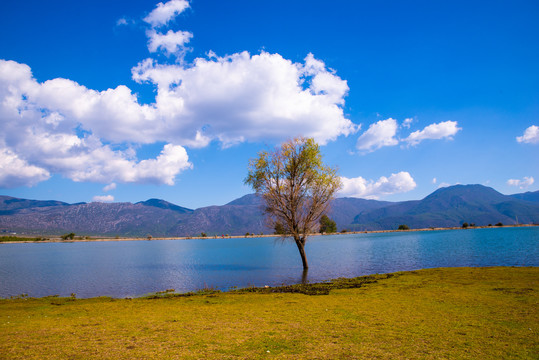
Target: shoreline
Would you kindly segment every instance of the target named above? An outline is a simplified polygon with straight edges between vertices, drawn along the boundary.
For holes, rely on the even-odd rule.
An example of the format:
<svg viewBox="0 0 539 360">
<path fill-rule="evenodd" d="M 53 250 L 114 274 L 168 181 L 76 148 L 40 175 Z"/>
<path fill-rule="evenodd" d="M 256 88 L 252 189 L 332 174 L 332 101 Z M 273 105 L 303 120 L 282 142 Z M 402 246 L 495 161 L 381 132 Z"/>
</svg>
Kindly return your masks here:
<svg viewBox="0 0 539 360">
<path fill-rule="evenodd" d="M 161 237 L 115 237 L 97 236 L 94 238 L 90 236 L 80 236 L 85 238 L 65 240 L 58 236 L 41 236 L 37 235 L 33 237 L 18 235 L 5 235 L 15 237 L 22 239 L 15 241 L 0 241 L 0 244 L 35 243 L 63 243 L 86 242 L 132 241 L 177 240 L 194 240 L 217 239 L 251 238 L 274 237 L 281 237 L 281 235 L 273 234 L 266 234 L 258 235 L 255 234 L 251 235 L 205 236 L 207 237 L 198 236 Z M 539 224 L 513 224 L 515 225 L 489 226 L 477 226 L 464 228 L 460 227 L 434 227 L 417 229 L 399 230 L 381 230 L 353 231 L 329 233 L 317 233 L 309 234 L 308 236 L 343 235 L 356 234 L 387 233 L 397 232 L 402 233 L 424 231 L 462 230 L 477 229 L 505 228 L 514 227 L 534 227 L 539 226 Z M 33 240 L 38 237 L 45 238 L 44 240 Z M 26 238 L 30 240 L 23 240 Z"/>
<path fill-rule="evenodd" d="M 7 301 L 28 300 L 46 300 L 50 299 L 63 300 L 78 301 L 102 299 L 112 299 L 113 301 L 132 300 L 144 300 L 180 298 L 185 298 L 195 296 L 215 296 L 215 294 L 225 295 L 228 294 L 235 295 L 258 294 L 286 294 L 321 295 L 328 295 L 331 290 L 347 289 L 357 287 L 349 285 L 356 282 L 360 284 L 357 288 L 364 284 L 375 283 L 379 281 L 406 275 L 417 274 L 423 272 L 466 271 L 484 271 L 500 269 L 527 269 L 534 272 L 539 266 L 508 266 L 504 265 L 500 266 L 495 265 L 493 266 L 468 266 L 446 267 L 422 268 L 417 269 L 368 274 L 350 277 L 341 277 L 315 282 L 282 284 L 274 286 L 254 286 L 238 287 L 234 286 L 225 290 L 221 290 L 213 288 L 203 288 L 195 290 L 182 292 L 176 292 L 175 289 L 169 289 L 132 296 L 120 297 L 105 295 L 101 295 L 89 297 L 79 297 L 74 293 L 70 296 L 51 295 L 39 296 L 28 296 L 28 294 L 22 294 L 6 297 L 0 297 L 0 304 Z"/>
<path fill-rule="evenodd" d="M 390 277 L 381 275 L 371 278 L 343 279 L 309 288 L 291 288 L 273 293 L 265 289 L 260 292 L 230 293 L 207 293 L 186 297 L 140 298 L 127 299 L 99 298 L 31 298 L 0 300 L 0 352 L 5 359 L 109 358 L 120 359 L 202 358 L 209 359 L 321 359 L 381 358 L 386 359 L 455 358 L 464 359 L 536 358 L 539 290 L 537 282 L 539 268 L 494 267 L 490 268 L 440 268 L 398 273 Z"/>
</svg>

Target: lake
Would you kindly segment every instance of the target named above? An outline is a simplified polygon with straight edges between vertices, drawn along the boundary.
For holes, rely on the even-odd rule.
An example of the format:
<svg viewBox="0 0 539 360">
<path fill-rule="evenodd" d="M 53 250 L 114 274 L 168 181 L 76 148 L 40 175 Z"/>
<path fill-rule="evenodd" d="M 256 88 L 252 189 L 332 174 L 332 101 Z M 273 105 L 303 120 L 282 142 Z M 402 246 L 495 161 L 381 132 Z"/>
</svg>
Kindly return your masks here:
<svg viewBox="0 0 539 360">
<path fill-rule="evenodd" d="M 254 238 L 132 241 L 58 243 L 32 243 L 0 244 L 0 297 L 14 296 L 25 293 L 35 297 L 51 295 L 69 296 L 72 292 L 81 298 L 100 296 L 132 297 L 173 288 L 179 293 L 210 287 L 225 290 L 235 286 L 239 287 L 289 284 L 301 282 L 303 272 L 299 254 L 293 241 L 283 242 L 277 238 Z M 539 227 L 522 227 L 432 231 L 380 233 L 316 236 L 309 238 L 306 249 L 310 267 L 307 278 L 310 283 L 341 277 L 353 277 L 362 275 L 438 267 L 485 266 L 539 266 Z"/>
</svg>

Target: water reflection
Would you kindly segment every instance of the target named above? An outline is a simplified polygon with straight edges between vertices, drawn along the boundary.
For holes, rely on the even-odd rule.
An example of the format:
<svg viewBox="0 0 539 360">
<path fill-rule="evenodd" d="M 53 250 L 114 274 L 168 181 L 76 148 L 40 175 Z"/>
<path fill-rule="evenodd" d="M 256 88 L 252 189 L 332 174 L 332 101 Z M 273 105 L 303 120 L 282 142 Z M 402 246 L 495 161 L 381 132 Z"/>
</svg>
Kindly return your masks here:
<svg viewBox="0 0 539 360">
<path fill-rule="evenodd" d="M 309 272 L 303 271 L 299 254 L 294 243 L 270 238 L 211 239 L 199 240 L 19 244 L 0 244 L 0 297 L 29 293 L 32 297 L 55 294 L 69 296 L 73 291 L 80 297 L 107 295 L 118 297 L 137 296 L 171 288 L 184 292 L 209 287 L 225 290 L 235 286 L 242 287 L 314 282 L 340 277 L 347 277 L 432 267 L 514 265 L 539 266 L 539 228 L 504 228 L 494 229 L 365 234 L 311 237 L 305 248 L 310 262 Z"/>
<path fill-rule="evenodd" d="M 301 281 L 299 283 L 303 284 L 307 284 L 308 282 L 308 269 L 305 269 L 305 267 L 302 271 Z"/>
</svg>

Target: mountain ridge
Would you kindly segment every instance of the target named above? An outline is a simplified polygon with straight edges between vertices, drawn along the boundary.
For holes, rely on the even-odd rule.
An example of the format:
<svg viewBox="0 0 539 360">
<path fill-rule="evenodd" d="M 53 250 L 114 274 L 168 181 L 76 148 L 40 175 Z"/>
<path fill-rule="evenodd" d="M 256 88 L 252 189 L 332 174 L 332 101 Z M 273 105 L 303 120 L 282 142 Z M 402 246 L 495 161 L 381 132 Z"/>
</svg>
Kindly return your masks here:
<svg viewBox="0 0 539 360">
<path fill-rule="evenodd" d="M 520 221 L 526 223 L 539 221 L 539 204 L 504 195 L 489 187 L 481 185 L 456 185 L 438 189 L 421 200 L 403 202 L 358 215 L 354 220 L 352 228 L 356 230 L 371 230 L 394 229 L 400 224 L 405 224 L 412 228 L 429 227 L 451 227 L 460 226 L 465 222 L 485 225 L 500 222 L 508 224 L 516 223 L 516 218 L 520 215 Z"/>
<path fill-rule="evenodd" d="M 204 232 L 209 235 L 243 235 L 247 233 L 273 233 L 264 220 L 262 199 L 255 194 L 247 194 L 224 205 L 203 207 L 194 210 L 154 198 L 138 202 L 100 203 L 96 202 L 71 204 L 54 200 L 30 200 L 0 195 L 0 231 L 5 233 L 14 232 L 36 234 L 58 234 L 73 232 L 82 235 L 121 236 L 196 236 Z M 354 198 L 338 198 L 333 201 L 328 214 L 337 224 L 339 230 L 392 230 L 404 223 L 411 228 L 446 227 L 461 226 L 463 222 L 485 225 L 501 222 L 505 224 L 524 223 L 539 223 L 539 191 L 508 195 L 504 195 L 489 187 L 481 185 L 456 185 L 438 189 L 421 200 L 392 202 Z"/>
</svg>

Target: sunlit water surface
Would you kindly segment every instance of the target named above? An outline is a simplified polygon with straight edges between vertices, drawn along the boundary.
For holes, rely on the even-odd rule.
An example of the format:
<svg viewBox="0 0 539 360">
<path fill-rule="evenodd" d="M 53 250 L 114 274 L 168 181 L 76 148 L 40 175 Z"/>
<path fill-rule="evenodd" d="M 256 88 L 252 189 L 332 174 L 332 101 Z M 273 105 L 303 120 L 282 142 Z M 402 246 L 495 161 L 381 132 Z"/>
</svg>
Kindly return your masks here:
<svg viewBox="0 0 539 360">
<path fill-rule="evenodd" d="M 181 293 L 209 287 L 225 290 L 235 286 L 239 287 L 289 284 L 302 282 L 302 266 L 297 247 L 291 242 L 283 242 L 275 238 L 238 238 L 230 239 L 126 241 L 63 243 L 38 243 L 0 244 L 0 297 L 14 296 L 25 293 L 37 297 L 52 295 L 68 296 L 73 292 L 79 297 L 111 296 L 116 297 L 138 296 L 171 288 Z M 341 277 L 351 277 L 370 274 L 438 267 L 483 266 L 539 266 L 539 227 L 526 227 L 414 232 L 356 234 L 310 237 L 306 247 L 310 267 L 307 278 L 310 283 Z"/>
</svg>

